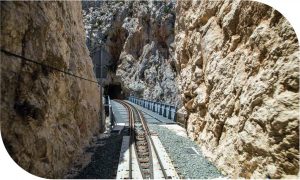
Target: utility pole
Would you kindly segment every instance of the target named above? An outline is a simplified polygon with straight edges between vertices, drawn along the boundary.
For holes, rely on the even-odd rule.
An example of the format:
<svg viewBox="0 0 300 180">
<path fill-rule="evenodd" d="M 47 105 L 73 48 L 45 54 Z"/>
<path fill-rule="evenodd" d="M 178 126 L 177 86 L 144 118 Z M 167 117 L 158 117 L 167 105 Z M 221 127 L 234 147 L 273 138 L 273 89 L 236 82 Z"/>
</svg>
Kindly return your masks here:
<svg viewBox="0 0 300 180">
<path fill-rule="evenodd" d="M 100 100 L 99 104 L 100 102 L 100 123 L 99 121 L 100 131 L 101 133 L 105 131 L 105 114 L 103 98 L 103 90 L 102 73 L 102 46 L 98 47 L 97 47 L 93 53 L 93 63 L 95 71 L 95 75 L 99 85 Z"/>
<path fill-rule="evenodd" d="M 101 112 L 100 129 L 101 132 L 104 132 L 105 130 L 105 121 L 106 119 L 105 114 L 105 110 L 103 100 L 103 87 L 102 76 L 103 78 L 102 73 L 102 46 L 100 46 L 99 53 L 100 53 L 99 58 L 99 68 L 95 71 L 101 71 L 98 73 L 96 73 L 100 75 L 99 79 L 100 87 L 100 98 Z"/>
</svg>

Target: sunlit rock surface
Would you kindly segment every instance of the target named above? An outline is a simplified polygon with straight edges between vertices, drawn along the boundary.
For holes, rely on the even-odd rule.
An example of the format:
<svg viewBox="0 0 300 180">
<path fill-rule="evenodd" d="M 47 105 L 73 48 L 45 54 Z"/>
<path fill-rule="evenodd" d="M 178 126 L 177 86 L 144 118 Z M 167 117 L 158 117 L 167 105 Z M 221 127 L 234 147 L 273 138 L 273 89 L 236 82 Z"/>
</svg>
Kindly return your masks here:
<svg viewBox="0 0 300 180">
<path fill-rule="evenodd" d="M 175 56 L 176 66 L 179 76 L 178 86 L 181 91 L 184 107 L 180 110 L 189 112 L 187 132 L 191 138 L 198 142 L 204 153 L 219 169 L 233 177 L 258 178 L 280 178 L 286 175 L 296 175 L 299 171 L 299 45 L 294 31 L 289 23 L 280 13 L 265 5 L 256 2 L 246 1 L 177 1 L 176 10 L 175 40 L 176 52 Z"/>
<path fill-rule="evenodd" d="M 97 84 L 82 80 L 27 62 L 22 61 L 22 59 L 7 55 L 1 52 L 1 134 L 7 150 L 14 160 L 24 169 L 38 176 L 50 178 L 61 178 L 72 162 L 74 155 L 82 151 L 83 146 L 87 145 L 91 136 L 99 129 L 99 93 Z M 80 2 L 1 2 L 1 48 L 14 53 L 73 73 L 95 81 L 92 65 L 88 50 L 85 44 L 85 35 L 83 25 Z"/>
<path fill-rule="evenodd" d="M 174 46 L 175 3 L 171 1 L 164 2 L 160 1 L 129 1 L 125 2 L 115 1 L 104 1 L 100 2 L 83 2 L 83 10 L 85 27 L 88 41 L 87 43 L 92 53 L 102 50 L 102 58 L 108 61 L 109 72 L 108 77 L 105 83 L 110 84 L 121 83 L 123 90 L 136 96 L 148 99 L 180 104 L 180 99 L 178 87 L 176 84 L 176 72 L 174 54 Z"/>
</svg>

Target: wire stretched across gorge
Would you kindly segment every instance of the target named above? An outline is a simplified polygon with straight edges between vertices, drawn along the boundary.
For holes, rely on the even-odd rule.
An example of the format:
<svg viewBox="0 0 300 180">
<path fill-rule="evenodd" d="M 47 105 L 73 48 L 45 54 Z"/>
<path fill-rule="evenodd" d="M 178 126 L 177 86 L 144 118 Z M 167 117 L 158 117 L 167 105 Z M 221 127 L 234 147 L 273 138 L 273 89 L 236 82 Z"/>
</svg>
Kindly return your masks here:
<svg viewBox="0 0 300 180">
<path fill-rule="evenodd" d="M 73 77 L 78 78 L 82 80 L 85 80 L 93 83 L 97 83 L 98 85 L 98 82 L 93 80 L 88 79 L 84 77 L 79 76 L 75 74 L 68 72 L 52 66 L 39 62 L 36 61 L 25 57 L 11 52 L 3 49 L 1 49 L 1 53 L 2 52 L 10 56 L 15 56 L 13 57 L 21 58 L 23 60 L 27 62 L 29 62 L 39 65 L 43 67 L 57 71 Z"/>
</svg>

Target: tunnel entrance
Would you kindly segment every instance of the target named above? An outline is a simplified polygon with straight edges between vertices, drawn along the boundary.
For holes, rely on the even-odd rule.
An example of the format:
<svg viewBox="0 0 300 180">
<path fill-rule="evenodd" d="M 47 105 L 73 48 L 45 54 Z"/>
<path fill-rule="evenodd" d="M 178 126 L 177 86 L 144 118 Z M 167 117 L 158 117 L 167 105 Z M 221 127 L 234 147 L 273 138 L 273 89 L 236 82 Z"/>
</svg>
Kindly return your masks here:
<svg viewBox="0 0 300 180">
<path fill-rule="evenodd" d="M 124 99 L 125 97 L 124 93 L 122 89 L 121 85 L 120 85 L 111 84 L 104 87 L 104 93 L 105 97 L 107 94 L 110 98 L 111 99 Z"/>
</svg>

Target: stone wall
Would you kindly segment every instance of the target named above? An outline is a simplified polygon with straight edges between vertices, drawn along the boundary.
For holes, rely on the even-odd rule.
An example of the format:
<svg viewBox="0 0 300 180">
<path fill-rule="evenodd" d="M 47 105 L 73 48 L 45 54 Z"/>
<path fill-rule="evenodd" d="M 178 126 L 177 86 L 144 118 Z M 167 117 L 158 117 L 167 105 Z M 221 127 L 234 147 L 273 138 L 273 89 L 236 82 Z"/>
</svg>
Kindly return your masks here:
<svg viewBox="0 0 300 180">
<path fill-rule="evenodd" d="M 280 13 L 268 6 L 256 2 L 246 1 L 214 1 L 205 0 L 201 1 L 177 1 L 176 10 L 175 40 L 176 48 L 175 56 L 177 69 L 179 76 L 178 84 L 184 105 L 181 111 L 188 113 L 188 125 L 187 130 L 190 137 L 199 143 L 205 155 L 221 170 L 232 177 L 259 178 L 279 178 L 288 175 L 296 175 L 299 171 L 299 47 L 296 35 L 290 24 Z"/>
<path fill-rule="evenodd" d="M 70 165 L 75 154 L 80 153 L 83 147 L 88 144 L 90 138 L 99 128 L 99 89 L 97 84 L 86 81 L 52 70 L 43 67 L 6 54 L 1 52 L 1 134 L 5 145 L 12 158 L 23 168 L 31 173 L 42 177 L 53 178 L 61 178 Z M 88 50 L 85 44 L 85 35 L 83 25 L 80 2 L 1 2 L 1 48 L 11 52 L 73 73 L 90 79 L 95 80 L 92 70 L 92 65 Z"/>
</svg>

